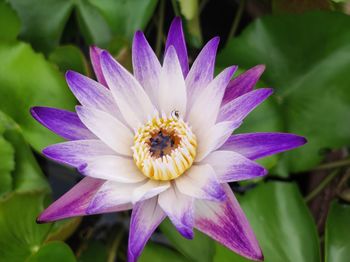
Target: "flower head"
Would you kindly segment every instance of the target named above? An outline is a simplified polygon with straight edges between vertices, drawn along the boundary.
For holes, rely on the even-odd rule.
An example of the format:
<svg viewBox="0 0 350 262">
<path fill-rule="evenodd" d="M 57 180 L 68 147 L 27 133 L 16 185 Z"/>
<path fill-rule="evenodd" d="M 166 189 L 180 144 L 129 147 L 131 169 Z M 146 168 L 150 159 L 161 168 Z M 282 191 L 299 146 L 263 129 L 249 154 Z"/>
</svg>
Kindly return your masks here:
<svg viewBox="0 0 350 262">
<path fill-rule="evenodd" d="M 207 43 L 189 69 L 187 52 L 180 18 L 175 18 L 171 26 L 166 44 L 164 60 L 161 65 L 142 32 L 136 32 L 132 45 L 134 76 L 125 69 L 106 51 L 95 47 L 91 47 L 91 59 L 98 82 L 70 70 L 66 75 L 67 83 L 81 105 L 76 107 L 76 113 L 58 109 L 43 107 L 33 107 L 31 113 L 40 123 L 69 141 L 47 147 L 42 151 L 46 156 L 60 162 L 77 168 L 85 178 L 41 214 L 37 221 L 44 222 L 77 216 L 119 211 L 132 209 L 128 257 L 129 261 L 136 261 L 150 236 L 167 215 L 174 225 L 184 237 L 192 239 L 194 227 L 241 255 L 254 260 L 263 260 L 263 256 L 256 239 L 241 208 L 227 183 L 263 176 L 268 172 L 253 160 L 297 147 L 305 143 L 305 138 L 291 134 L 273 133 L 232 134 L 241 124 L 246 115 L 273 93 L 271 88 L 253 89 L 265 66 L 257 66 L 231 80 L 237 66 L 229 67 L 214 78 L 213 73 L 219 38 L 214 38 Z"/>
</svg>

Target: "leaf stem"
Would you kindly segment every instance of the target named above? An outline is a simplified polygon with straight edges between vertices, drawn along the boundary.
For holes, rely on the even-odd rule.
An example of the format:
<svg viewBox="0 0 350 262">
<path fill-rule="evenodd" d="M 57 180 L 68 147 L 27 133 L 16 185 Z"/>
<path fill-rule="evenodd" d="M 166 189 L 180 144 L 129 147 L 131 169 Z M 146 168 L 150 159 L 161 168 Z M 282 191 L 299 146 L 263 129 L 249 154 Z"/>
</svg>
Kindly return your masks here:
<svg viewBox="0 0 350 262">
<path fill-rule="evenodd" d="M 156 53 L 159 58 L 160 55 L 162 43 L 163 33 L 164 15 L 165 13 L 165 2 L 164 0 L 160 0 L 159 13 L 157 31 L 156 49 Z"/>
<path fill-rule="evenodd" d="M 308 202 L 309 202 L 321 192 L 340 172 L 339 173 L 339 169 L 336 169 L 326 177 L 325 178 L 319 185 L 315 188 L 305 197 L 305 201 Z"/>
<path fill-rule="evenodd" d="M 108 255 L 108 259 L 107 260 L 108 262 L 112 262 L 116 261 L 116 257 L 118 249 L 119 246 L 124 234 L 124 230 L 122 228 L 116 235 L 116 236 L 111 244 Z"/>
<path fill-rule="evenodd" d="M 238 9 L 237 9 L 234 20 L 233 21 L 232 25 L 227 37 L 226 45 L 226 47 L 230 39 L 234 36 L 236 32 L 243 14 L 244 9 L 246 0 L 240 0 L 239 3 Z"/>
<path fill-rule="evenodd" d="M 323 170 L 336 168 L 340 167 L 349 166 L 350 164 L 350 158 L 346 159 L 345 159 L 328 163 L 322 164 L 313 169 L 315 170 Z"/>
<path fill-rule="evenodd" d="M 173 9 L 174 12 L 176 16 L 180 16 L 180 12 L 178 6 L 176 2 L 178 0 L 171 0 L 172 5 Z"/>
</svg>

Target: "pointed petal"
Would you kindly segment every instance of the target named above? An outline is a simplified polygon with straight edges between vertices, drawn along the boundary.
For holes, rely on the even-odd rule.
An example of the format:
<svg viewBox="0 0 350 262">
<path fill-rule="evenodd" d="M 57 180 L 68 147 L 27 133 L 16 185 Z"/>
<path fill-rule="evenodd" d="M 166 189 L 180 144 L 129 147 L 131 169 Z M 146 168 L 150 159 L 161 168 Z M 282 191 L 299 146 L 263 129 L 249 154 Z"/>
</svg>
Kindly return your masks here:
<svg viewBox="0 0 350 262">
<path fill-rule="evenodd" d="M 172 185 L 168 190 L 160 194 L 159 197 L 158 202 L 163 211 L 165 212 L 179 232 L 186 238 L 191 239 L 193 238 L 194 214 L 193 198 L 183 194 L 177 189 L 175 185 Z"/>
<path fill-rule="evenodd" d="M 91 200 L 86 212 L 89 214 L 98 213 L 102 212 L 100 210 L 105 210 L 110 208 L 116 205 L 127 205 L 127 204 L 131 205 L 131 198 L 132 192 L 143 183 L 137 183 L 129 184 L 121 183 L 113 181 L 106 181 L 99 189 Z"/>
<path fill-rule="evenodd" d="M 131 158 L 127 158 L 119 156 L 100 156 L 94 158 L 78 168 L 83 175 L 117 182 L 126 183 L 136 183 L 144 180 L 147 178 L 141 174 L 134 162 Z"/>
<path fill-rule="evenodd" d="M 101 55 L 101 63 L 104 76 L 121 112 L 125 120 L 126 120 L 130 127 L 136 128 L 140 125 L 147 121 L 148 116 L 154 115 L 155 109 L 145 91 L 134 77 L 124 68 L 107 52 L 103 51 Z"/>
<path fill-rule="evenodd" d="M 41 213 L 37 220 L 40 223 L 48 222 L 76 216 L 82 216 L 87 215 L 86 210 L 91 201 L 95 194 L 99 189 L 104 182 L 103 180 L 96 179 L 87 177 L 83 179 L 69 191 L 60 198 L 53 203 L 46 209 Z M 107 209 L 101 209 L 100 211 L 101 213 L 108 212 L 113 212 L 125 210 L 130 209 L 132 205 L 115 205 Z"/>
<path fill-rule="evenodd" d="M 54 108 L 44 107 L 31 107 L 31 113 L 34 118 L 44 126 L 49 129 L 55 133 L 68 140 L 93 139 L 97 137 L 82 123 L 77 114 L 69 111 Z"/>
<path fill-rule="evenodd" d="M 124 125 L 118 120 L 109 114 L 99 110 L 82 106 L 77 106 L 76 109 L 78 115 L 82 122 L 99 138 L 107 145 L 118 153 L 124 155 L 129 156 L 133 155 L 132 154 L 131 146 L 133 145 L 133 136 L 131 131 Z"/>
<path fill-rule="evenodd" d="M 77 140 L 75 141 L 71 141 L 55 144 L 47 147 L 43 150 L 43 154 L 47 157 L 59 162 L 70 165 L 74 167 L 78 167 L 95 158 L 102 155 L 116 155 L 117 153 L 104 144 L 101 140 Z"/>
<path fill-rule="evenodd" d="M 161 110 L 163 112 L 167 115 L 170 115 L 172 111 L 176 110 L 179 111 L 180 115 L 185 115 L 186 111 L 186 104 L 187 98 L 185 82 L 183 76 L 176 52 L 173 46 L 168 48 L 168 49 L 165 55 L 161 76 L 158 103 Z"/>
<path fill-rule="evenodd" d="M 231 67 L 227 68 L 222 72 L 213 80 L 210 83 L 199 95 L 190 109 L 188 116 L 188 121 L 191 125 L 194 132 L 195 133 L 202 129 L 207 129 L 211 127 L 215 124 L 225 90 L 226 87 L 232 76 L 237 68 L 235 65 Z"/>
<path fill-rule="evenodd" d="M 132 54 L 133 72 L 135 77 L 139 82 L 142 86 L 149 97 L 155 106 L 158 106 L 157 102 L 158 100 L 159 82 L 161 67 L 160 63 L 157 57 L 146 39 L 144 35 L 141 31 L 137 31 L 134 36 L 133 44 L 132 49 Z"/>
<path fill-rule="evenodd" d="M 227 150 L 234 151 L 248 158 L 253 160 L 271 155 L 293 149 L 302 145 L 307 142 L 305 138 L 297 135 L 284 133 L 249 133 L 245 134 L 240 134 L 231 136 L 222 146 L 219 150 Z"/>
<path fill-rule="evenodd" d="M 199 230 L 208 235 L 228 248 L 241 255 L 249 259 L 263 261 L 263 255 L 255 236 L 237 200 L 228 185 L 225 185 L 226 196 L 226 200 L 222 202 L 214 202 L 197 200 L 195 203 L 196 208 L 195 213 L 196 214 L 195 221 L 195 227 Z"/>
<path fill-rule="evenodd" d="M 68 85 L 75 96 L 81 104 L 81 105 L 98 109 L 108 113 L 114 116 L 120 120 L 122 117 L 117 105 L 112 96 L 111 92 L 99 83 L 85 76 L 78 73 L 69 70 L 66 74 L 66 80 Z"/>
<path fill-rule="evenodd" d="M 217 149 L 220 148 L 231 135 L 232 133 L 241 123 L 238 123 L 230 121 L 220 122 L 208 129 L 204 129 L 200 130 L 196 133 L 198 146 L 197 149 L 197 154 L 195 159 L 195 163 L 201 162 L 208 154 Z"/>
<path fill-rule="evenodd" d="M 100 60 L 100 56 L 103 50 L 95 46 L 91 46 L 90 49 L 90 57 L 93 68 L 97 79 L 101 84 L 108 88 L 107 85 L 107 84 L 103 75 Z"/>
<path fill-rule="evenodd" d="M 185 38 L 182 26 L 182 22 L 180 17 L 175 17 L 177 18 L 174 18 L 170 26 L 167 38 L 165 50 L 167 53 L 167 51 L 170 46 L 174 46 L 175 49 L 180 62 L 181 67 L 183 75 L 185 78 L 187 76 L 189 69 L 188 57 Z"/>
<path fill-rule="evenodd" d="M 146 200 L 142 202 L 136 203 L 133 209 L 130 224 L 130 228 L 128 246 L 128 262 L 136 262 L 151 235 L 157 227 L 165 218 L 165 214 L 162 210 L 158 205 L 158 198 L 154 196 L 154 198 Z"/>
<path fill-rule="evenodd" d="M 273 89 L 269 88 L 261 88 L 250 92 L 237 98 L 221 107 L 218 117 L 217 121 L 229 121 L 240 122 L 253 110 L 261 103 L 273 93 Z"/>
<path fill-rule="evenodd" d="M 209 164 L 215 171 L 217 177 L 220 183 L 239 181 L 249 179 L 253 179 L 257 177 L 267 175 L 267 170 L 263 167 L 253 161 L 248 159 L 241 155 L 232 151 L 214 151 L 207 156 L 201 163 L 205 164 Z"/>
<path fill-rule="evenodd" d="M 225 193 L 223 190 L 216 177 L 215 172 L 210 165 L 193 165 L 187 172 L 175 180 L 176 185 L 181 193 L 185 194 L 194 198 L 210 200 L 217 201 L 221 201 L 225 198 Z"/>
<path fill-rule="evenodd" d="M 215 37 L 208 42 L 203 48 L 197 57 L 192 66 L 186 78 L 187 94 L 187 104 L 192 105 L 194 101 L 198 96 L 201 91 L 212 81 L 214 72 L 216 53 L 219 42 L 219 38 Z"/>
<path fill-rule="evenodd" d="M 132 196 L 132 203 L 134 203 L 148 199 L 153 197 L 168 189 L 170 185 L 169 181 L 163 181 L 153 180 L 149 179 L 148 181 L 134 190 Z"/>
<path fill-rule="evenodd" d="M 224 105 L 229 102 L 240 96 L 252 91 L 257 82 L 264 71 L 266 66 L 262 65 L 258 65 L 248 70 L 232 80 L 230 82 L 227 87 L 223 98 L 222 105 Z"/>
</svg>

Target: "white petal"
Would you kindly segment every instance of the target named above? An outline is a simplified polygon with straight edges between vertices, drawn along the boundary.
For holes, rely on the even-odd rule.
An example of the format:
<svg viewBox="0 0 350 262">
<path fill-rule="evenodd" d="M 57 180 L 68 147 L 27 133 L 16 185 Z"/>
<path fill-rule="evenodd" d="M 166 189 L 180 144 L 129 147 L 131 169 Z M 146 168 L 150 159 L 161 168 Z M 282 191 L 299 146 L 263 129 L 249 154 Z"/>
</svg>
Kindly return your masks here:
<svg viewBox="0 0 350 262">
<path fill-rule="evenodd" d="M 222 72 L 213 80 L 209 84 L 198 96 L 194 101 L 195 101 L 191 108 L 189 110 L 188 117 L 188 121 L 192 127 L 194 133 L 201 129 L 207 129 L 215 124 L 222 100 L 225 90 L 236 68 L 232 66 L 226 69 Z"/>
<path fill-rule="evenodd" d="M 142 175 L 132 159 L 118 156 L 100 156 L 102 157 L 97 157 L 92 160 L 87 162 L 87 164 L 80 167 L 78 170 L 87 176 L 124 183 L 134 183 L 142 181 L 147 178 L 143 175 Z"/>
<path fill-rule="evenodd" d="M 193 198 L 182 193 L 178 190 L 174 183 L 168 190 L 164 192 L 159 195 L 158 202 L 162 209 L 168 216 L 179 232 L 185 237 L 189 239 L 193 238 L 194 213 Z"/>
<path fill-rule="evenodd" d="M 133 137 L 132 132 L 128 128 L 115 118 L 109 114 L 99 110 L 85 107 L 81 106 L 77 106 L 76 109 L 78 115 L 82 122 L 98 137 L 107 145 L 113 149 L 118 153 L 129 156 L 133 155 L 132 154 L 131 146 L 133 145 Z"/>
<path fill-rule="evenodd" d="M 134 77 L 132 74 L 131 74 L 116 61 L 113 58 L 107 51 L 103 51 L 101 55 L 101 63 L 104 76 L 111 91 L 124 118 L 131 127 L 136 128 L 140 125 L 146 122 L 148 117 L 154 114 L 155 109 L 145 91 Z"/>
<path fill-rule="evenodd" d="M 148 180 L 145 184 L 142 185 L 135 189 L 132 195 L 132 203 L 136 203 L 136 202 L 148 199 L 157 195 L 170 187 L 170 183 L 167 181 Z"/>
<path fill-rule="evenodd" d="M 176 110 L 182 115 L 185 115 L 186 111 L 186 104 L 187 98 L 185 82 L 180 64 L 174 47 L 170 46 L 167 51 L 165 55 L 161 76 L 160 82 L 159 97 L 159 109 L 168 115 L 173 111 Z"/>
<path fill-rule="evenodd" d="M 201 162 L 201 164 L 208 164 L 212 166 L 218 178 L 221 183 L 239 181 L 243 180 L 256 178 L 267 174 L 267 170 L 258 164 L 235 152 L 231 151 L 215 151 L 211 153 L 205 158 Z"/>
<path fill-rule="evenodd" d="M 115 182 L 116 181 L 106 181 L 100 188 L 92 200 L 87 210 L 87 214 L 97 213 L 101 210 L 105 210 L 117 205 L 127 204 L 131 202 L 131 197 L 132 193 L 141 183 L 128 184 Z"/>
<path fill-rule="evenodd" d="M 235 128 L 241 124 L 230 121 L 226 121 L 222 122 L 216 124 L 208 129 L 203 129 L 199 130 L 196 134 L 198 147 L 197 148 L 197 154 L 195 160 L 196 163 L 198 163 L 202 160 L 211 152 L 217 149 L 224 144 L 226 140 L 230 137 Z"/>
<path fill-rule="evenodd" d="M 210 165 L 193 165 L 190 169 L 181 176 L 175 180 L 176 185 L 180 192 L 189 196 L 200 199 L 204 199 L 217 201 L 221 201 L 225 195 L 223 190 L 216 177 L 215 172 Z"/>
</svg>

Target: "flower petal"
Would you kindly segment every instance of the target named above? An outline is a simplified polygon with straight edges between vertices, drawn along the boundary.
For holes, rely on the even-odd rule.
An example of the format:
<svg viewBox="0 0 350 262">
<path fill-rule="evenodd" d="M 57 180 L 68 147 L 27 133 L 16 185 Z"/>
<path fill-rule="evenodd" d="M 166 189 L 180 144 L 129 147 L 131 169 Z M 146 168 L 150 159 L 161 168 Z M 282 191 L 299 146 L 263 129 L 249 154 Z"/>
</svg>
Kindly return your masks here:
<svg viewBox="0 0 350 262">
<path fill-rule="evenodd" d="M 167 53 L 167 51 L 170 46 L 174 46 L 175 49 L 180 63 L 183 75 L 185 77 L 187 76 L 189 69 L 188 57 L 186 45 L 185 38 L 182 26 L 182 22 L 180 17 L 175 17 L 177 18 L 174 18 L 170 26 L 167 38 L 165 50 Z"/>
<path fill-rule="evenodd" d="M 158 101 L 159 107 L 166 115 L 170 115 L 172 111 L 176 110 L 179 111 L 180 115 L 185 115 L 186 111 L 186 102 L 187 100 L 186 87 L 185 83 L 178 58 L 174 47 L 170 46 L 167 51 L 165 55 L 161 76 L 159 94 L 159 99 Z"/>
<path fill-rule="evenodd" d="M 107 145 L 118 153 L 123 154 L 121 155 L 131 156 L 132 154 L 131 146 L 133 145 L 133 137 L 132 132 L 128 128 L 115 118 L 109 114 L 99 110 L 87 107 L 81 106 L 77 106 L 76 109 L 78 115 L 82 122 L 98 137 Z"/>
<path fill-rule="evenodd" d="M 135 189 L 132 194 L 132 203 L 134 203 L 148 199 L 153 197 L 168 189 L 170 185 L 169 181 L 163 181 L 153 180 L 149 179 L 147 182 L 140 186 Z"/>
<path fill-rule="evenodd" d="M 80 216 L 87 215 L 86 210 L 92 199 L 104 182 L 105 181 L 87 177 L 83 179 L 69 191 L 60 198 L 53 203 L 46 209 L 41 213 L 37 220 L 40 223 L 48 222 L 76 216 Z M 100 211 L 101 213 L 108 212 L 114 212 L 131 209 L 131 205 L 114 205 L 106 209 L 101 209 Z"/>
<path fill-rule="evenodd" d="M 187 104 L 192 105 L 194 101 L 198 96 L 203 89 L 212 81 L 214 72 L 216 53 L 219 42 L 219 38 L 215 37 L 208 42 L 203 48 L 192 65 L 190 70 L 185 80 L 187 88 Z"/>
<path fill-rule="evenodd" d="M 293 149 L 302 145 L 307 142 L 305 138 L 297 135 L 284 133 L 248 133 L 246 134 L 240 134 L 231 136 L 222 146 L 219 150 L 227 150 L 234 151 L 248 158 L 253 160 L 271 155 L 285 151 Z"/>
<path fill-rule="evenodd" d="M 132 54 L 133 72 L 135 77 L 139 82 L 142 86 L 149 97 L 155 106 L 158 106 L 157 102 L 158 102 L 159 81 L 161 70 L 161 66 L 159 60 L 150 46 L 144 35 L 141 31 L 137 31 L 134 36 L 133 44 L 132 49 Z"/>
<path fill-rule="evenodd" d="M 55 133 L 68 140 L 93 139 L 97 137 L 83 124 L 79 118 L 76 113 L 64 110 L 54 108 L 44 107 L 31 107 L 31 113 L 34 118 L 44 126 L 49 129 Z"/>
<path fill-rule="evenodd" d="M 215 172 L 210 165 L 193 165 L 187 172 L 175 180 L 176 185 L 181 193 L 182 193 L 195 198 L 202 199 L 217 201 L 221 201 L 225 198 L 225 193 L 223 190 L 216 177 Z"/>
<path fill-rule="evenodd" d="M 119 156 L 99 156 L 101 157 L 96 157 L 85 164 L 79 167 L 79 170 L 83 175 L 117 182 L 126 183 L 136 183 L 144 180 L 147 178 L 141 174 L 137 167 L 131 158 L 127 158 Z"/>
<path fill-rule="evenodd" d="M 100 60 L 100 56 L 103 50 L 95 46 L 91 46 L 90 49 L 90 57 L 93 68 L 97 79 L 100 83 L 106 87 L 107 87 L 107 84 L 103 75 Z"/>
<path fill-rule="evenodd" d="M 158 205 L 158 198 L 154 196 L 154 198 L 146 200 L 145 201 L 136 203 L 133 209 L 130 224 L 130 228 L 128 246 L 128 262 L 136 262 L 151 235 L 157 227 L 164 219 L 166 215 Z"/>
<path fill-rule="evenodd" d="M 188 121 L 191 125 L 195 134 L 201 129 L 207 129 L 211 127 L 215 124 L 225 90 L 226 87 L 232 76 L 237 68 L 235 65 L 231 67 L 227 68 L 222 72 L 213 80 L 209 84 L 198 96 L 191 108 L 188 114 Z"/>
<path fill-rule="evenodd" d="M 154 115 L 155 109 L 145 91 L 134 77 L 124 68 L 107 52 L 103 51 L 101 55 L 101 63 L 104 76 L 122 114 L 125 120 L 126 120 L 130 127 L 136 128 L 140 125 L 147 121 L 148 116 Z"/>
<path fill-rule="evenodd" d="M 248 159 L 241 155 L 232 151 L 214 151 L 207 156 L 201 163 L 205 164 L 209 164 L 214 170 L 220 183 L 229 182 L 239 181 L 249 179 L 253 179 L 257 177 L 267 175 L 267 170 L 263 167 L 253 161 Z"/>
<path fill-rule="evenodd" d="M 56 161 L 73 166 L 74 167 L 78 167 L 95 158 L 102 155 L 116 155 L 117 153 L 104 144 L 101 140 L 74 140 L 76 141 L 71 141 L 55 144 L 47 147 L 43 150 L 43 154 L 48 157 Z"/>
<path fill-rule="evenodd" d="M 224 105 L 229 102 L 240 96 L 252 91 L 257 82 L 264 71 L 266 66 L 262 65 L 258 65 L 248 70 L 232 80 L 230 82 L 227 87 L 223 98 L 222 105 Z"/>
<path fill-rule="evenodd" d="M 273 93 L 273 89 L 269 88 L 261 88 L 250 92 L 237 98 L 221 107 L 218 117 L 217 122 L 225 121 L 229 121 L 240 122 L 254 109 L 267 98 Z"/>
<path fill-rule="evenodd" d="M 194 214 L 193 198 L 183 194 L 177 189 L 175 185 L 172 185 L 168 190 L 164 192 L 159 195 L 158 202 L 160 206 L 170 219 L 179 232 L 186 238 L 191 239 L 193 238 Z"/>
<path fill-rule="evenodd" d="M 249 259 L 263 261 L 263 255 L 255 236 L 238 202 L 228 185 L 225 185 L 226 196 L 226 200 L 222 202 L 214 202 L 197 200 L 195 203 L 195 227 L 199 230 L 208 235 L 228 248 L 232 250 L 240 255 Z"/>
<path fill-rule="evenodd" d="M 241 123 L 229 121 L 218 123 L 211 127 L 212 128 L 206 129 L 198 130 L 196 134 L 197 136 L 197 141 L 198 145 L 197 150 L 197 154 L 195 159 L 195 163 L 198 163 L 204 159 L 208 154 L 217 149 L 220 148 L 231 135 L 232 133 Z"/>
<path fill-rule="evenodd" d="M 111 92 L 99 83 L 85 76 L 73 71 L 68 71 L 66 74 L 66 78 L 68 85 L 75 96 L 83 106 L 95 108 L 106 112 L 114 116 L 120 120 L 123 119 L 117 105 L 112 96 Z"/>
<path fill-rule="evenodd" d="M 116 205 L 124 205 L 128 204 L 131 205 L 131 197 L 132 193 L 141 183 L 126 184 L 113 181 L 106 181 L 99 189 L 91 200 L 86 212 L 89 214 L 98 213 L 102 211 L 100 210 L 105 210 L 110 208 Z"/>
</svg>

